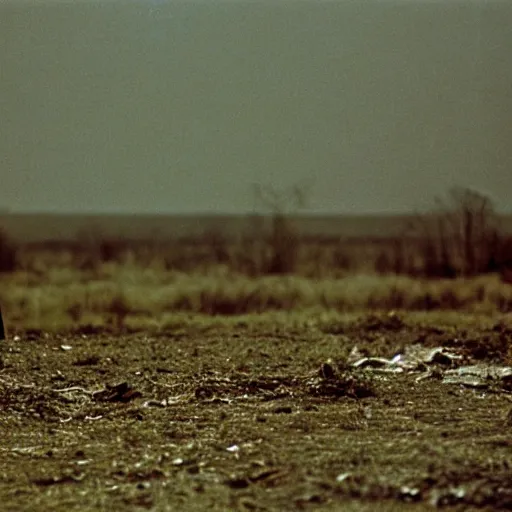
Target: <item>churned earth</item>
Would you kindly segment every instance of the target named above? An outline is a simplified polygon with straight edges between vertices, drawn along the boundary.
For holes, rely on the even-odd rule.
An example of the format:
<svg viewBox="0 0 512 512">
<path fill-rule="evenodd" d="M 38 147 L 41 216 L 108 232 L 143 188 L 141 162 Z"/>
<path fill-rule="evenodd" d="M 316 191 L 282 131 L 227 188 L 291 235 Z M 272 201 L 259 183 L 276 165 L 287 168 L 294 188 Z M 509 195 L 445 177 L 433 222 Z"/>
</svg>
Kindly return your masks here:
<svg viewBox="0 0 512 512">
<path fill-rule="evenodd" d="M 504 321 L 441 324 L 436 321 L 411 321 L 407 315 L 383 314 L 317 322 L 243 318 L 176 322 L 176 326 L 164 332 L 112 332 L 91 328 L 57 334 L 35 331 L 14 333 L 2 343 L 0 379 L 0 509 L 12 511 L 189 510 L 349 510 L 512 510 L 512 372 L 509 367 L 512 328 Z"/>
</svg>

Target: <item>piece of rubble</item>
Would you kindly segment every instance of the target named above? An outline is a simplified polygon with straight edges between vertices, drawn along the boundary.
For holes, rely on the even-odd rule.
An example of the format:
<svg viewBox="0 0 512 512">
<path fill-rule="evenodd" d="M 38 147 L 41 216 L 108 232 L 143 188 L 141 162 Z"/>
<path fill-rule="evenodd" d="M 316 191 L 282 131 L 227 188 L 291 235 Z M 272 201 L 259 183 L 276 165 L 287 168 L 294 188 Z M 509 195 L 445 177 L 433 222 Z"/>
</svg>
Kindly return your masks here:
<svg viewBox="0 0 512 512">
<path fill-rule="evenodd" d="M 333 368 L 332 365 L 327 362 L 322 364 L 319 370 L 319 375 L 321 378 L 328 379 L 332 379 L 335 377 L 335 373 Z"/>
<path fill-rule="evenodd" d="M 415 371 L 424 371 L 426 367 L 432 365 L 455 366 L 463 360 L 463 356 L 444 347 L 437 347 L 433 349 L 418 345 L 414 345 L 405 349 L 403 353 L 400 353 L 389 359 L 381 357 L 364 357 L 354 360 L 354 355 L 361 355 L 356 346 L 353 348 L 347 362 L 354 368 L 369 368 L 380 371 L 392 372 Z"/>
<path fill-rule="evenodd" d="M 424 361 L 427 364 L 435 364 L 450 365 L 454 364 L 454 362 L 462 360 L 464 356 L 462 356 L 450 351 L 443 347 L 437 347 L 434 349 L 432 349 Z"/>
<path fill-rule="evenodd" d="M 396 366 L 395 361 L 384 358 L 378 357 L 365 357 L 353 363 L 352 366 L 355 368 L 382 368 L 387 367 Z"/>
<path fill-rule="evenodd" d="M 512 387 L 512 367 L 508 366 L 500 366 L 489 364 L 476 364 L 474 365 L 465 366 L 455 369 L 445 371 L 442 382 L 448 384 L 457 384 L 480 389 L 484 389 L 493 384 L 500 384 L 508 389 Z"/>
</svg>

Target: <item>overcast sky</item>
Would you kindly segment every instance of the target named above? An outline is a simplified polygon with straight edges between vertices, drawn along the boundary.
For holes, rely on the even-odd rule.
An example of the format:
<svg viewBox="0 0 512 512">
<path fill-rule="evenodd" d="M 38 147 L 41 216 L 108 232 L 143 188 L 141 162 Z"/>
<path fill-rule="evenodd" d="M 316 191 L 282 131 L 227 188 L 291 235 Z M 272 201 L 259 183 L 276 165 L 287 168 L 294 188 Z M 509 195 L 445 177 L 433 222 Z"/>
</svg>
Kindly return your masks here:
<svg viewBox="0 0 512 512">
<path fill-rule="evenodd" d="M 61 2 L 8 0 L 0 4 L 0 99 L 2 123 L 0 130 L 0 206 L 15 211 L 145 212 L 247 212 L 254 208 L 253 183 L 288 189 L 296 184 L 309 190 L 310 211 L 337 213 L 402 212 L 422 208 L 453 185 L 470 186 L 490 195 L 499 209 L 512 213 L 512 31 L 512 2 L 458 0 L 434 2 L 370 0 L 340 1 L 218 1 Z"/>
</svg>

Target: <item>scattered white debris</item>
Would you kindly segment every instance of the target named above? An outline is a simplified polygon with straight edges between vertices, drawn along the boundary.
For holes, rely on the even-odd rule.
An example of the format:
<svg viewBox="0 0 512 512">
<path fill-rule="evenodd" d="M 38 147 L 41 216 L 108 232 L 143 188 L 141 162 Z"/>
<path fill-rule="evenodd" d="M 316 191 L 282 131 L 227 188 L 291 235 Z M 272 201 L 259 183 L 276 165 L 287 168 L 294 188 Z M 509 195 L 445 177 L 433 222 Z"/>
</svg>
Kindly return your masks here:
<svg viewBox="0 0 512 512">
<path fill-rule="evenodd" d="M 348 362 L 352 367 L 361 369 L 368 368 L 379 371 L 399 373 L 405 371 L 413 371 L 417 370 L 424 371 L 426 365 L 432 365 L 436 364 L 448 366 L 452 366 L 461 362 L 465 358 L 461 355 L 444 347 L 437 347 L 433 349 L 417 345 L 413 345 L 404 349 L 404 352 L 395 355 L 389 359 L 381 357 L 361 357 L 355 360 L 355 356 L 360 356 L 361 354 L 355 346 L 349 355 Z"/>
<path fill-rule="evenodd" d="M 499 382 L 503 383 L 505 382 L 509 383 L 512 382 L 512 367 L 508 366 L 500 366 L 489 364 L 474 364 L 476 365 L 465 366 L 450 370 L 445 371 L 442 382 L 448 384 L 457 384 L 469 387 L 480 389 L 488 388 L 491 384 Z"/>
<path fill-rule="evenodd" d="M 336 478 L 336 482 L 341 483 L 348 479 L 352 474 L 351 472 L 340 473 Z"/>
</svg>

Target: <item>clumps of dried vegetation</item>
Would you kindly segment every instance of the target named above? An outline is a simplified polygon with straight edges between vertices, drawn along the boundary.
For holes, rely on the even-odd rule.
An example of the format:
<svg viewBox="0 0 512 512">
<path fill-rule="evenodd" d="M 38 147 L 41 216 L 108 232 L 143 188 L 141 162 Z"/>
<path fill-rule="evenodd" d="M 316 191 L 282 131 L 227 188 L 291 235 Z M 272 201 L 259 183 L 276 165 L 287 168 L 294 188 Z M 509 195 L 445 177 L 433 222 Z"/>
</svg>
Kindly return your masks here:
<svg viewBox="0 0 512 512">
<path fill-rule="evenodd" d="M 0 300 L 12 324 L 17 327 L 60 328 L 71 326 L 107 326 L 120 329 L 165 325 L 168 315 L 178 312 L 212 315 L 237 315 L 275 311 L 333 310 L 338 312 L 366 310 L 447 310 L 506 313 L 512 310 L 512 241 L 500 232 L 497 217 L 488 198 L 471 190 L 453 190 L 447 202 L 440 202 L 436 211 L 417 217 L 400 239 L 362 240 L 345 241 L 330 237 L 300 237 L 290 214 L 281 205 L 284 200 L 272 191 L 259 191 L 272 213 L 266 218 L 254 216 L 250 233 L 234 239 L 218 229 L 207 231 L 202 237 L 165 241 L 150 238 L 135 242 L 122 239 L 106 239 L 93 230 L 83 231 L 72 241 L 49 242 L 42 245 L 17 246 L 4 234 L 0 234 Z"/>
<path fill-rule="evenodd" d="M 162 328 L 177 313 L 230 316 L 275 311 L 325 311 L 350 312 L 366 310 L 381 311 L 449 310 L 488 313 L 506 313 L 512 310 L 512 287 L 501 282 L 497 276 L 435 281 L 401 276 L 352 275 L 337 279 L 314 279 L 297 276 L 274 276 L 252 277 L 232 273 L 222 267 L 207 273 L 188 274 L 115 265 L 104 268 L 104 275 L 91 280 L 86 272 L 67 269 L 54 270 L 38 282 L 34 282 L 32 274 L 16 273 L 2 279 L 2 304 L 11 325 L 20 328 L 32 327 L 54 329 L 84 326 L 108 326 L 115 329 Z"/>
</svg>

